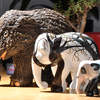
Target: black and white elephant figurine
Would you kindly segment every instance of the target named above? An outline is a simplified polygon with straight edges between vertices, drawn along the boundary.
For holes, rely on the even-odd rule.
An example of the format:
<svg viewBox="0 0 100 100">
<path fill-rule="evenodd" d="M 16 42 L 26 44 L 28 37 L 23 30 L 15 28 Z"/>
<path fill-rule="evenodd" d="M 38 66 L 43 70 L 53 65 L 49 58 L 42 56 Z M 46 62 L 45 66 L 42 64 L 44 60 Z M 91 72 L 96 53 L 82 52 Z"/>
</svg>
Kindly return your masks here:
<svg viewBox="0 0 100 100">
<path fill-rule="evenodd" d="M 75 79 L 77 74 L 78 68 L 79 65 L 81 61 L 86 60 L 95 60 L 99 58 L 98 48 L 97 47 L 95 43 L 90 37 L 85 34 L 83 34 L 76 32 L 68 32 L 63 34 L 57 35 L 50 33 L 43 33 L 43 34 L 38 36 L 35 42 L 34 50 L 32 60 L 32 69 L 35 80 L 37 84 L 40 88 L 47 88 L 48 86 L 47 82 L 41 80 L 41 73 L 42 69 L 48 66 L 48 65 L 51 66 L 52 71 L 54 76 L 54 79 L 52 83 L 51 90 L 53 92 L 64 92 L 66 89 L 66 79 L 69 73 L 71 73 L 72 79 L 73 80 Z M 70 84 L 70 88 L 73 82 L 72 80 L 72 83 Z"/>
</svg>

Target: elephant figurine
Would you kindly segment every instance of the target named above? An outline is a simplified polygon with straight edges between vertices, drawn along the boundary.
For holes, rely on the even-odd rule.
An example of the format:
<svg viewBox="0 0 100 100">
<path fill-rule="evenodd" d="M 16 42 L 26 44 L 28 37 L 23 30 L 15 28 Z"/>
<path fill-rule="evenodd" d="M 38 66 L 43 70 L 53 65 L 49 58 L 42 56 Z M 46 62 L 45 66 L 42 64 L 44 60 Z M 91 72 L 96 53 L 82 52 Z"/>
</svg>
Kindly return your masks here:
<svg viewBox="0 0 100 100">
<path fill-rule="evenodd" d="M 41 9 L 36 9 L 28 11 L 14 10 L 7 11 L 7 12 L 3 14 L 0 18 L 0 58 L 4 60 L 5 60 L 11 57 L 13 58 L 13 60 L 15 67 L 15 71 L 13 75 L 11 77 L 11 85 L 14 86 L 28 86 L 33 85 L 33 78 L 31 66 L 31 58 L 33 54 L 34 46 L 35 39 L 36 39 L 38 35 L 42 34 L 44 32 L 51 32 L 57 34 L 61 33 L 68 32 L 72 31 L 72 29 L 68 24 L 66 18 L 61 14 L 53 10 L 47 9 L 48 8 L 45 8 Z"/>
<path fill-rule="evenodd" d="M 78 94 L 82 93 L 80 94 L 84 93 L 88 96 L 94 96 L 94 95 L 98 96 L 99 94 L 99 90 L 97 86 L 98 86 L 98 83 L 100 83 L 100 60 L 83 60 L 85 61 L 81 61 L 79 65 L 79 67 L 77 73 L 76 80 L 76 84 L 75 82 L 72 87 L 74 86 L 75 83 L 75 87 L 76 88 L 74 88 L 77 94 L 78 92 Z"/>
<path fill-rule="evenodd" d="M 42 81 L 41 77 L 42 77 L 41 71 L 47 67 L 49 66 L 47 65 L 51 66 L 52 72 L 54 76 L 54 78 L 52 82 L 51 89 L 52 92 L 65 92 L 66 88 L 66 79 L 69 73 L 71 73 L 72 78 L 72 82 L 70 85 L 70 89 L 73 85 L 73 80 L 77 77 L 77 73 L 79 66 L 80 62 L 84 60 L 94 60 L 99 59 L 99 54 L 97 46 L 93 40 L 88 36 L 86 34 L 75 32 L 68 32 L 61 34 L 57 35 L 50 33 L 45 33 L 38 36 L 35 42 L 33 55 L 32 60 L 32 70 L 34 78 L 37 84 L 40 88 L 46 88 L 48 87 L 48 83 L 46 81 Z M 94 75 L 92 78 L 93 78 L 96 76 Z"/>
</svg>

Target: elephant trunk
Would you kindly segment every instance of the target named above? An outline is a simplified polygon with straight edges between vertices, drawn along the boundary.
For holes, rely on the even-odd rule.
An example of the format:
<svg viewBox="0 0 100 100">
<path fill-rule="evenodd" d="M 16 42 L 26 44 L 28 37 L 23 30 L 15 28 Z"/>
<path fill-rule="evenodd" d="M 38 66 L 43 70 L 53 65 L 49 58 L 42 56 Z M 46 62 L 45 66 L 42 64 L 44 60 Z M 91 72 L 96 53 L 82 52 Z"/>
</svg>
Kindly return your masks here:
<svg viewBox="0 0 100 100">
<path fill-rule="evenodd" d="M 32 59 L 32 72 L 35 80 L 38 86 L 38 87 L 46 89 L 44 88 L 48 88 L 48 83 L 44 81 L 40 80 L 42 79 L 41 73 L 42 75 L 42 67 L 38 66 L 33 60 L 33 56 Z"/>
</svg>

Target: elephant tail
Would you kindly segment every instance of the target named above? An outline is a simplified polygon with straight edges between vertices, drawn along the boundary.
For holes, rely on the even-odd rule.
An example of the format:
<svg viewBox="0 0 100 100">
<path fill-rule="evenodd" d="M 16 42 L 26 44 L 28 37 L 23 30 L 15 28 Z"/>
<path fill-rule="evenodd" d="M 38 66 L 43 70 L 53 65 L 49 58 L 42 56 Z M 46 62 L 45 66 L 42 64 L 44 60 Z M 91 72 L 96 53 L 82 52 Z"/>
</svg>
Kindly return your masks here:
<svg viewBox="0 0 100 100">
<path fill-rule="evenodd" d="M 48 83 L 44 81 L 41 80 L 42 76 L 42 68 L 36 64 L 33 60 L 33 56 L 31 60 L 33 61 L 31 61 L 32 65 L 32 70 L 33 76 L 35 80 L 37 85 L 38 85 L 39 88 L 43 88 L 44 89 L 48 88 Z"/>
</svg>

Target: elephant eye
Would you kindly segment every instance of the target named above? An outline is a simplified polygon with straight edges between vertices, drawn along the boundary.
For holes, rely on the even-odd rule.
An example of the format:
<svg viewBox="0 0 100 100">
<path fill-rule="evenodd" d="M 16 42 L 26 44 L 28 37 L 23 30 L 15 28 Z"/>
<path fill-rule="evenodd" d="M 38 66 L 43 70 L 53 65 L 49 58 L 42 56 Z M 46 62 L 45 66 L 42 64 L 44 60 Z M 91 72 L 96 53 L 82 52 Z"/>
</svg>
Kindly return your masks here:
<svg viewBox="0 0 100 100">
<path fill-rule="evenodd" d="M 87 73 L 85 68 L 83 66 L 81 69 L 81 73 L 84 74 L 86 74 Z"/>
</svg>

